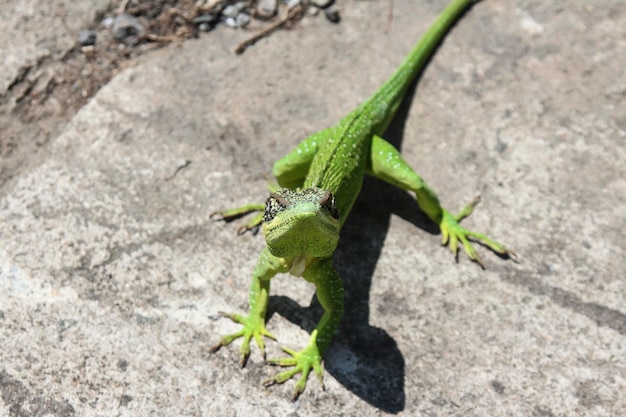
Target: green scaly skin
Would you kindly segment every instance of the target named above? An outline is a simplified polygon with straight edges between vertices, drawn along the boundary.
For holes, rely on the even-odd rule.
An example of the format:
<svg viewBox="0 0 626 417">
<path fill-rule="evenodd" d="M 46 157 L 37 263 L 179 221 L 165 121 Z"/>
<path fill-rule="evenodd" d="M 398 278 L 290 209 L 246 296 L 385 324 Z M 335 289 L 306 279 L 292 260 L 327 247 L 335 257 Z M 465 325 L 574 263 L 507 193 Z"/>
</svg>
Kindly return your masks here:
<svg viewBox="0 0 626 417">
<path fill-rule="evenodd" d="M 250 293 L 250 310 L 247 316 L 221 313 L 244 326 L 241 331 L 224 337 L 212 348 L 213 352 L 242 336 L 240 363 L 244 365 L 250 353 L 250 342 L 253 338 L 265 357 L 263 336 L 274 338 L 265 328 L 265 317 L 271 278 L 278 273 L 289 272 L 315 284 L 317 297 L 326 312 L 312 333 L 308 344 L 301 352 L 282 348 L 291 357 L 268 360 L 269 363 L 292 368 L 265 381 L 265 385 L 283 382 L 301 373 L 295 387 L 294 400 L 303 392 L 311 369 L 322 382 L 322 357 L 329 345 L 343 313 L 344 293 L 341 279 L 333 266 L 331 257 L 337 245 L 340 231 L 361 189 L 363 177 L 367 173 L 401 188 L 415 193 L 418 204 L 431 220 L 440 226 L 444 244 L 448 243 L 455 256 L 460 241 L 471 260 L 482 264 L 469 239 L 477 240 L 498 254 L 513 257 L 513 253 L 503 246 L 481 234 L 470 231 L 460 226 L 459 221 L 470 214 L 477 199 L 455 216 L 441 206 L 436 195 L 404 160 L 396 149 L 381 137 L 397 110 L 407 89 L 454 23 L 473 1 L 469 0 L 455 0 L 450 3 L 392 76 L 374 95 L 332 127 L 310 136 L 274 165 L 273 173 L 281 188 L 271 193 L 266 203 L 262 221 L 267 246 L 261 254 L 254 272 Z M 249 205 L 241 208 L 215 213 L 227 220 L 260 209 L 263 205 Z M 248 230 L 262 222 L 259 214 L 243 228 Z"/>
</svg>

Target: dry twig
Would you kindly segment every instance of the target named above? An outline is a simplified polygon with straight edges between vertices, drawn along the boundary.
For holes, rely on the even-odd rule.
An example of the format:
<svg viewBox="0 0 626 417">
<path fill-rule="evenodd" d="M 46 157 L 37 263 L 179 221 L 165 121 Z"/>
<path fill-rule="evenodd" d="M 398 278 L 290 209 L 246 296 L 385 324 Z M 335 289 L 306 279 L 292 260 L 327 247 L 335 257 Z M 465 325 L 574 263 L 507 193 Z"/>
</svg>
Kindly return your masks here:
<svg viewBox="0 0 626 417">
<path fill-rule="evenodd" d="M 257 33 L 241 43 L 235 48 L 235 53 L 239 54 L 243 53 L 245 49 L 253 44 L 262 38 L 268 35 L 277 29 L 283 26 L 288 23 L 296 20 L 301 17 L 303 11 L 303 7 L 301 5 L 297 5 L 289 10 L 289 11 L 285 17 L 277 21 L 268 27 Z"/>
</svg>

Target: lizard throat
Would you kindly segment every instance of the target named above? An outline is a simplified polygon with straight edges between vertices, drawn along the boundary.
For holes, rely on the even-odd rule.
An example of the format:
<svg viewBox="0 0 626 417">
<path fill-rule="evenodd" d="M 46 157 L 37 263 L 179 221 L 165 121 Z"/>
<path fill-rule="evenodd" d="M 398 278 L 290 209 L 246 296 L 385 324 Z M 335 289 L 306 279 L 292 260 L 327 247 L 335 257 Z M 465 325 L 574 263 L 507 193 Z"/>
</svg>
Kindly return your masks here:
<svg viewBox="0 0 626 417">
<path fill-rule="evenodd" d="M 292 275 L 297 277 L 301 277 L 304 272 L 306 268 L 306 257 L 304 255 L 294 258 L 294 259 L 289 271 Z"/>
</svg>

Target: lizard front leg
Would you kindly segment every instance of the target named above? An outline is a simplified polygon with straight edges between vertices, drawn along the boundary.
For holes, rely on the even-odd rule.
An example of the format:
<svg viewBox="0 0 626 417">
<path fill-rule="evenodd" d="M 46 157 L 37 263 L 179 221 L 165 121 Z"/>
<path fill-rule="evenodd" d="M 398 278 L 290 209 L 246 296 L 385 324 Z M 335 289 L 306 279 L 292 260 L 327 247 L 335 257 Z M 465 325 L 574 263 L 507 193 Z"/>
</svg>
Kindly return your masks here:
<svg viewBox="0 0 626 417">
<path fill-rule="evenodd" d="M 284 347 L 281 349 L 292 357 L 271 359 L 267 363 L 287 367 L 292 366 L 292 369 L 279 373 L 272 378 L 264 382 L 265 386 L 285 382 L 298 374 L 302 374 L 296 384 L 292 400 L 295 401 L 305 388 L 310 370 L 314 371 L 323 387 L 322 356 L 330 344 L 335 331 L 343 314 L 344 304 L 344 292 L 342 280 L 333 265 L 331 258 L 326 258 L 310 266 L 302 275 L 306 280 L 315 284 L 317 298 L 325 311 L 320 321 L 311 334 L 309 343 L 303 350 L 295 351 Z"/>
<path fill-rule="evenodd" d="M 244 338 L 240 350 L 240 367 L 244 366 L 250 354 L 250 340 L 254 339 L 265 360 L 265 348 L 263 337 L 268 337 L 275 340 L 276 338 L 265 329 L 265 318 L 268 304 L 270 285 L 270 279 L 274 277 L 277 273 L 287 272 L 288 267 L 284 259 L 276 257 L 270 254 L 266 247 L 260 255 L 255 268 L 250 289 L 249 304 L 250 306 L 248 315 L 244 316 L 237 314 L 220 312 L 220 314 L 244 326 L 239 332 L 223 336 L 220 341 L 210 349 L 212 353 L 240 338 Z"/>
<path fill-rule="evenodd" d="M 260 203 L 255 203 L 249 204 L 243 206 L 230 209 L 221 210 L 210 213 L 210 218 L 218 220 L 223 220 L 228 222 L 253 212 L 257 212 L 247 223 L 237 229 L 237 234 L 239 235 L 243 234 L 247 231 L 256 229 L 261 223 L 263 216 L 263 211 L 266 204 Z"/>
<path fill-rule="evenodd" d="M 314 157 L 322 143 L 332 136 L 332 132 L 333 128 L 328 128 L 311 135 L 301 142 L 290 152 L 274 164 L 273 173 L 280 186 L 284 188 L 295 189 L 302 186 L 304 180 L 309 171 L 310 166 Z"/>
<path fill-rule="evenodd" d="M 478 241 L 495 252 L 515 260 L 517 256 L 502 244 L 490 239 L 486 235 L 465 229 L 460 225 L 460 221 L 471 213 L 478 200 L 476 199 L 455 216 L 442 207 L 436 195 L 423 180 L 406 162 L 395 147 L 378 136 L 374 135 L 368 165 L 368 172 L 374 176 L 402 189 L 414 192 L 419 206 L 428 216 L 434 222 L 439 225 L 442 235 L 442 244 L 448 244 L 452 252 L 456 255 L 458 251 L 458 243 L 461 242 L 469 258 L 484 268 L 481 259 L 471 243 L 469 239 Z"/>
</svg>

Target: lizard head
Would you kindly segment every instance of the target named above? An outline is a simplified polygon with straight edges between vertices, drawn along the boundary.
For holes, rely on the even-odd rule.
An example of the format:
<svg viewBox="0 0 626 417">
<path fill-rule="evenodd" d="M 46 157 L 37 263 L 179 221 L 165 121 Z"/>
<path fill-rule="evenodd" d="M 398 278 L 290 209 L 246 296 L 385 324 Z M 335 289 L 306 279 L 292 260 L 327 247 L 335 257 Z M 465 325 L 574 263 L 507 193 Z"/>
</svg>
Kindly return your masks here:
<svg viewBox="0 0 626 417">
<path fill-rule="evenodd" d="M 312 257 L 327 257 L 333 254 L 338 242 L 340 226 L 339 217 L 335 203 L 335 199 L 331 192 L 317 188 L 311 188 L 294 190 L 283 188 L 271 193 L 266 202 L 263 220 L 263 231 L 269 251 L 275 256 L 283 258 Z"/>
</svg>

